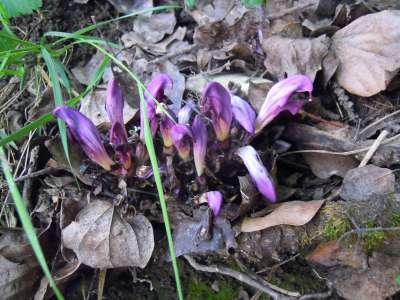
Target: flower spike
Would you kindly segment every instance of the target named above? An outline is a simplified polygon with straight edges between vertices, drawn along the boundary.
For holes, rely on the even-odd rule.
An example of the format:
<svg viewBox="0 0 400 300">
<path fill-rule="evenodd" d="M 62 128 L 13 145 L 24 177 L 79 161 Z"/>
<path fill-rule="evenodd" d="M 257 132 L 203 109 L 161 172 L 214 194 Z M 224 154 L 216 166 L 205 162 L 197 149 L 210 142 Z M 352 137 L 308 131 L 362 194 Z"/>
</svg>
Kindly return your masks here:
<svg viewBox="0 0 400 300">
<path fill-rule="evenodd" d="M 254 133 L 255 125 L 256 114 L 254 110 L 250 105 L 248 102 L 237 96 L 232 96 L 231 98 L 233 115 L 236 120 L 248 133 L 252 134 Z"/>
<path fill-rule="evenodd" d="M 109 134 L 110 143 L 115 147 L 116 155 L 119 163 L 123 165 L 127 171 L 131 166 L 131 156 L 130 149 L 127 145 L 128 142 L 126 130 L 124 124 L 123 115 L 124 101 L 122 92 L 120 88 L 116 79 L 111 79 L 108 84 L 107 93 L 106 106 L 106 110 L 112 126 L 111 127 Z"/>
<path fill-rule="evenodd" d="M 203 194 L 202 197 L 204 197 L 207 202 L 213 213 L 214 217 L 216 217 L 219 215 L 223 201 L 223 196 L 221 192 L 217 191 L 210 191 Z"/>
<path fill-rule="evenodd" d="M 165 88 L 172 88 L 173 84 L 172 79 L 168 75 L 164 74 L 157 74 L 153 79 L 147 87 L 145 93 L 144 91 L 144 96 L 146 101 L 147 111 L 151 130 L 153 137 L 156 132 L 158 126 L 157 122 L 156 113 L 157 103 L 153 100 L 156 99 L 159 103 L 164 97 L 164 92 Z M 141 109 L 141 135 L 140 133 L 141 140 L 144 140 L 144 122 L 143 112 Z"/>
<path fill-rule="evenodd" d="M 206 153 L 207 151 L 207 128 L 205 122 L 202 120 L 200 115 L 196 115 L 193 121 L 192 127 L 193 143 L 193 153 L 196 171 L 198 176 L 202 175 L 204 170 Z"/>
<path fill-rule="evenodd" d="M 191 148 L 191 144 L 192 134 L 190 129 L 187 125 L 181 124 L 176 124 L 172 127 L 171 134 L 171 135 L 173 143 L 177 150 L 180 157 L 185 161 L 189 159 L 190 152 Z"/>
<path fill-rule="evenodd" d="M 259 156 L 255 149 L 251 146 L 245 146 L 238 149 L 235 153 L 241 158 L 249 172 L 250 176 L 260 192 L 263 195 L 272 202 L 276 202 L 277 198 L 275 188 L 272 179 L 268 173 Z"/>
<path fill-rule="evenodd" d="M 297 92 L 308 92 L 311 99 L 311 93 L 313 89 L 313 83 L 307 76 L 301 75 L 294 75 L 275 84 L 268 93 L 265 101 L 261 107 L 256 120 L 256 133 L 260 132 L 264 127 L 268 124 L 281 112 L 285 110 L 290 111 L 294 116 L 300 110 L 304 103 L 303 101 L 296 99 L 292 99 L 292 95 Z"/>
<path fill-rule="evenodd" d="M 99 133 L 92 121 L 78 111 L 72 108 L 65 106 L 61 106 L 55 109 L 53 113 L 56 117 L 62 119 L 67 125 L 71 134 L 75 140 L 79 143 L 86 154 L 91 159 L 107 170 L 111 170 L 111 166 L 115 164 L 108 155 L 101 140 Z"/>
<path fill-rule="evenodd" d="M 229 136 L 232 119 L 232 115 L 231 98 L 230 94 L 222 85 L 217 82 L 210 82 L 203 91 L 201 102 L 202 113 L 203 111 L 205 113 L 210 112 L 213 126 L 216 134 L 217 139 L 222 142 L 226 140 Z"/>
</svg>

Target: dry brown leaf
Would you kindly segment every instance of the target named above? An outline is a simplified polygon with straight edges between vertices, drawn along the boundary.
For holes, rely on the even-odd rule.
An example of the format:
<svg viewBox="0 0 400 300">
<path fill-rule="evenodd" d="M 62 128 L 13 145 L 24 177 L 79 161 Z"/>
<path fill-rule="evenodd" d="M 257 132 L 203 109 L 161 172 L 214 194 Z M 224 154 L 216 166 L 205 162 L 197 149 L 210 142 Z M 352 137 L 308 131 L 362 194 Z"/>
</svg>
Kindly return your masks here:
<svg viewBox="0 0 400 300">
<path fill-rule="evenodd" d="M 107 92 L 104 90 L 95 90 L 90 93 L 81 100 L 81 105 L 80 112 L 86 116 L 97 126 L 104 126 L 110 122 L 106 111 L 105 106 Z M 124 108 L 124 122 L 126 123 L 130 121 L 134 117 L 138 110 L 133 108 L 129 105 L 125 103 Z"/>
<path fill-rule="evenodd" d="M 310 221 L 315 215 L 318 211 L 324 202 L 324 200 L 314 200 L 310 201 L 292 201 L 283 203 L 269 214 L 263 217 L 255 218 L 248 218 L 243 221 L 241 225 L 241 232 L 250 232 L 262 230 L 271 227 L 279 225 L 287 225 L 300 226 L 304 225 Z"/>
<path fill-rule="evenodd" d="M 396 10 L 389 10 L 371 14 L 361 17 L 335 33 L 332 39 L 332 46 L 340 63 L 336 75 L 338 83 L 349 92 L 356 95 L 367 97 L 371 96 L 385 89 L 391 80 L 396 74 L 400 67 L 400 31 L 398 30 L 400 26 L 400 11 Z"/>
<path fill-rule="evenodd" d="M 75 222 L 73 222 L 62 231 L 62 238 L 64 246 L 74 251 L 80 262 L 94 268 L 112 268 L 133 266 L 143 268 L 147 265 L 154 248 L 154 243 L 153 230 L 150 222 L 143 215 L 138 215 L 134 217 L 134 221 L 130 224 L 122 219 L 115 207 L 110 203 L 105 201 L 95 200 L 87 205 L 78 215 Z"/>
<path fill-rule="evenodd" d="M 287 75 L 303 74 L 308 76 L 312 80 L 314 80 L 317 72 L 322 68 L 322 61 L 328 53 L 331 41 L 327 36 L 322 36 L 312 39 L 294 39 L 277 36 L 273 36 L 264 40 L 262 45 L 267 57 L 264 62 L 267 71 L 279 79 L 283 79 Z"/>
<path fill-rule="evenodd" d="M 162 40 L 166 34 L 172 34 L 176 23 L 175 11 L 171 11 L 169 12 L 156 14 L 151 16 L 144 15 L 140 15 L 135 18 L 133 22 L 133 27 L 134 31 L 138 34 L 143 42 L 148 43 L 156 43 Z"/>
</svg>

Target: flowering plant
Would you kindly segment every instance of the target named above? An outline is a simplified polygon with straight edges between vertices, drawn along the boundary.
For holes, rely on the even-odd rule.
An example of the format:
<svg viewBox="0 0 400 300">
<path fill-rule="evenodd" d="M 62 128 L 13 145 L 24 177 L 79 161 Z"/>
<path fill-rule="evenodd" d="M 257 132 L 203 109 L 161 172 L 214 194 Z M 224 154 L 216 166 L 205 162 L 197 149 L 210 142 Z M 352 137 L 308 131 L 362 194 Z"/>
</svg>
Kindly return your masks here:
<svg viewBox="0 0 400 300">
<path fill-rule="evenodd" d="M 271 202 L 278 201 L 273 181 L 256 150 L 250 145 L 246 145 L 249 138 L 261 132 L 280 112 L 287 110 L 294 115 L 300 110 L 304 102 L 295 97 L 295 92 L 307 92 L 310 96 L 313 88 L 311 80 L 307 77 L 302 75 L 292 76 L 275 84 L 270 90 L 258 114 L 247 101 L 231 93 L 219 83 L 210 81 L 204 89 L 197 108 L 194 101 L 189 101 L 175 114 L 168 105 L 164 92 L 168 88 L 173 88 L 173 82 L 167 74 L 158 74 L 147 87 L 145 94 L 146 111 L 140 111 L 141 127 L 140 137 L 143 141 L 143 122 L 145 112 L 148 117 L 152 134 L 155 139 L 159 128 L 165 156 L 178 156 L 182 164 L 194 166 L 196 179 L 200 185 L 206 186 L 208 174 L 212 177 L 212 172 L 207 172 L 209 165 L 215 163 L 222 156 L 228 157 L 232 154 L 241 159 L 246 167 L 254 184 L 262 195 Z M 108 85 L 106 104 L 106 110 L 110 120 L 109 141 L 114 150 L 114 154 L 110 157 L 104 146 L 99 133 L 94 124 L 85 116 L 75 109 L 64 106 L 59 107 L 54 110 L 55 116 L 64 120 L 68 126 L 71 138 L 78 142 L 89 158 L 107 170 L 111 170 L 114 174 L 126 176 L 133 176 L 135 169 L 141 167 L 133 162 L 142 162 L 144 148 L 140 139 L 135 146 L 128 143 L 128 137 L 123 118 L 123 112 L 124 102 L 122 92 L 116 80 L 112 79 Z M 223 195 L 221 191 L 216 190 L 203 193 L 203 198 L 207 201 L 215 216 L 219 214 L 223 200 Z M 233 142 L 231 133 L 234 128 L 242 133 L 243 138 Z"/>
</svg>

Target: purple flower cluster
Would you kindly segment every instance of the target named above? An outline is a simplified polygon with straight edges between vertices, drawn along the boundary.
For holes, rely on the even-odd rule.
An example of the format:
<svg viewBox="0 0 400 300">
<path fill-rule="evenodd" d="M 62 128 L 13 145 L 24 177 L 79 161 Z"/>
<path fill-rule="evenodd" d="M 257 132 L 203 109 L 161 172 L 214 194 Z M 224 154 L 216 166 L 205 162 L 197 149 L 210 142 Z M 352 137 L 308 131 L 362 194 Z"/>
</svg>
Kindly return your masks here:
<svg viewBox="0 0 400 300">
<path fill-rule="evenodd" d="M 188 101 L 175 116 L 166 103 L 164 93 L 165 89 L 173 86 L 171 78 L 164 74 L 158 74 L 147 87 L 145 94 L 146 111 L 141 111 L 141 126 L 143 130 L 144 112 L 148 116 L 151 132 L 154 137 L 159 127 L 164 147 L 172 149 L 173 146 L 180 158 L 184 161 L 190 161 L 192 150 L 195 169 L 198 177 L 203 176 L 205 170 L 208 147 L 213 143 L 225 144 L 229 140 L 232 127 L 239 125 L 248 136 L 256 135 L 281 112 L 285 110 L 295 114 L 300 110 L 304 102 L 292 96 L 297 92 L 308 92 L 310 96 L 313 88 L 312 82 L 308 77 L 301 75 L 292 76 L 274 85 L 270 90 L 262 106 L 258 115 L 247 101 L 237 96 L 233 95 L 219 83 L 210 81 L 204 89 L 199 104 L 199 111 L 193 101 Z M 115 79 L 108 83 L 106 110 L 111 122 L 111 128 L 109 132 L 109 140 L 115 151 L 114 162 L 107 153 L 101 140 L 100 135 L 95 126 L 89 119 L 73 108 L 62 106 L 55 109 L 54 114 L 65 121 L 73 138 L 80 144 L 88 157 L 107 170 L 112 170 L 117 174 L 129 174 L 132 167 L 132 151 L 129 145 L 123 118 L 123 112 L 124 102 L 122 93 Z M 270 201 L 275 202 L 277 198 L 273 181 L 255 149 L 249 145 L 235 149 L 234 153 L 241 158 L 259 192 Z M 223 200 L 221 191 L 210 191 L 203 195 L 216 217 L 219 213 Z M 145 136 L 141 130 L 141 140 Z"/>
</svg>

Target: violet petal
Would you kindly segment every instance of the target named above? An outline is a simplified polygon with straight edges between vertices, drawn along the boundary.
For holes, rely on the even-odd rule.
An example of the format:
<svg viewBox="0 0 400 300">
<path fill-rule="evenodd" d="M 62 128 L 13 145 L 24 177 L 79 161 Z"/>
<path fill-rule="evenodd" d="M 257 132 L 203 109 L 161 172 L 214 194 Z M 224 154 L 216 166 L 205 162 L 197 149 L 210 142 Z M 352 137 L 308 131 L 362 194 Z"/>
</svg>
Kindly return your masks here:
<svg viewBox="0 0 400 300">
<path fill-rule="evenodd" d="M 308 92 L 310 96 L 313 89 L 313 83 L 307 76 L 301 75 L 294 75 L 275 84 L 268 93 L 265 101 L 261 107 L 256 120 L 256 133 L 260 131 L 276 117 L 281 112 L 288 109 L 293 115 L 297 113 L 303 105 L 303 101 L 294 99 L 292 99 L 292 95 L 297 92 Z"/>
<path fill-rule="evenodd" d="M 211 209 L 213 213 L 214 217 L 216 217 L 219 215 L 223 201 L 223 196 L 221 192 L 217 191 L 210 191 L 204 194 L 206 199 L 207 199 L 208 204 Z"/>
<path fill-rule="evenodd" d="M 238 149 L 236 153 L 242 160 L 248 170 L 251 177 L 254 183 L 257 187 L 261 194 L 265 196 L 268 200 L 272 202 L 276 202 L 277 198 L 275 188 L 272 179 L 267 171 L 255 149 L 251 146 L 245 146 Z"/>
<path fill-rule="evenodd" d="M 254 110 L 248 102 L 237 96 L 232 96 L 231 98 L 233 115 L 236 120 L 245 130 L 251 134 L 253 134 L 254 133 L 255 125 L 256 114 Z"/>
<path fill-rule="evenodd" d="M 217 139 L 221 142 L 225 140 L 229 137 L 231 123 L 232 121 L 232 114 L 231 97 L 229 92 L 222 85 L 217 82 L 210 82 L 203 91 L 201 102 L 201 106 L 202 112 L 211 114 L 212 123 Z"/>
<path fill-rule="evenodd" d="M 75 140 L 79 143 L 86 154 L 91 159 L 107 170 L 111 170 L 111 167 L 114 163 L 108 155 L 105 149 L 98 131 L 92 121 L 75 109 L 65 106 L 59 106 L 52 112 L 55 116 L 63 120 L 67 125 L 71 134 Z"/>
<path fill-rule="evenodd" d="M 202 119 L 200 115 L 196 115 L 193 121 L 192 127 L 193 143 L 193 153 L 196 171 L 198 176 L 201 176 L 203 173 L 205 165 L 205 159 L 207 151 L 207 127 L 205 123 Z"/>
<path fill-rule="evenodd" d="M 173 143 L 178 152 L 179 156 L 184 160 L 188 159 L 190 154 L 192 139 L 192 134 L 190 129 L 187 125 L 181 124 L 174 124 L 171 131 L 171 135 Z"/>
</svg>

